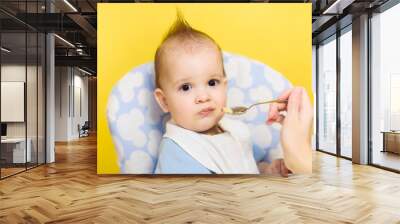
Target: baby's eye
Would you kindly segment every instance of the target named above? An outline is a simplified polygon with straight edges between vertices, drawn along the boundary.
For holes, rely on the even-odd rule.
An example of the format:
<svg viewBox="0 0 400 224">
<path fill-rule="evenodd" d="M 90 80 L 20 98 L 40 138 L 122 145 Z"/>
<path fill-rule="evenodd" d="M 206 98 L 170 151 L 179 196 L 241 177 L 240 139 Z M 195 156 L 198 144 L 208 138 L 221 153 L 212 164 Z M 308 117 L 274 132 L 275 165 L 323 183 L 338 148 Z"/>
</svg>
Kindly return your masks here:
<svg viewBox="0 0 400 224">
<path fill-rule="evenodd" d="M 185 84 L 181 85 L 182 86 L 178 89 L 184 91 L 188 91 L 192 88 L 190 84 Z"/>
<path fill-rule="evenodd" d="M 208 85 L 211 86 L 215 86 L 219 84 L 219 80 L 215 79 L 212 79 L 208 81 Z"/>
</svg>

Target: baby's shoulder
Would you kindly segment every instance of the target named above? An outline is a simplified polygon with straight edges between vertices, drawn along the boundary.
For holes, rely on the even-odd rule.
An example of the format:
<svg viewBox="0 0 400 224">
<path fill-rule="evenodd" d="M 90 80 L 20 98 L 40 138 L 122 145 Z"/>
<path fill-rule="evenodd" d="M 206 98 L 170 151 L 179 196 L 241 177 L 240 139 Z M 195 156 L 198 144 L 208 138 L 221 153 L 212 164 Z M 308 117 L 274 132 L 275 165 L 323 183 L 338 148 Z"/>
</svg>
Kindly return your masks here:
<svg viewBox="0 0 400 224">
<path fill-rule="evenodd" d="M 183 150 L 176 142 L 169 138 L 165 137 L 161 141 L 159 150 L 159 154 L 157 163 L 155 173 L 172 174 L 210 174 L 210 171 L 202 165 L 196 160 Z"/>
<path fill-rule="evenodd" d="M 172 152 L 180 152 L 182 150 L 180 146 L 175 142 L 171 139 L 167 137 L 162 137 L 162 138 L 160 142 L 159 149 L 159 153 L 168 154 Z"/>
</svg>

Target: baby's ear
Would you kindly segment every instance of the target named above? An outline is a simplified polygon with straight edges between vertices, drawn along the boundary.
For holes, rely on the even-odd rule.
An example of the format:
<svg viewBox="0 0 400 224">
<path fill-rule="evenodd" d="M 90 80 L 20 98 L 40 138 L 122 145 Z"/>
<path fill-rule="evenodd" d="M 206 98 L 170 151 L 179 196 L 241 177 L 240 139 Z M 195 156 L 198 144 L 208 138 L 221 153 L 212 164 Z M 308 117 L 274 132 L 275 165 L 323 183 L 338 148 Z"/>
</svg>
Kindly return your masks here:
<svg viewBox="0 0 400 224">
<path fill-rule="evenodd" d="M 168 107 L 165 96 L 163 92 L 160 88 L 156 88 L 153 93 L 156 100 L 159 105 L 163 111 L 165 113 L 169 112 Z"/>
</svg>

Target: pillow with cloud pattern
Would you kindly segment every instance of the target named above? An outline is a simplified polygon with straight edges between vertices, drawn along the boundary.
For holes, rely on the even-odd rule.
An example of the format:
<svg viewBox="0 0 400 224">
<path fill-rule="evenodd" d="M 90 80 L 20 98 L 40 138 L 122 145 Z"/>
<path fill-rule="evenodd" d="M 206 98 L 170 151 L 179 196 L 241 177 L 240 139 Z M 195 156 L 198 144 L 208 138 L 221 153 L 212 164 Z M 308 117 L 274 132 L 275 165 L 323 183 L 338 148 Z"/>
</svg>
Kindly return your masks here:
<svg viewBox="0 0 400 224">
<path fill-rule="evenodd" d="M 154 63 L 150 62 L 134 68 L 121 78 L 113 88 L 108 100 L 107 111 L 108 124 L 118 157 L 118 162 L 121 173 L 130 174 L 149 174 L 153 173 L 157 161 L 158 147 L 165 129 L 164 124 L 169 119 L 169 115 L 162 112 L 155 100 L 152 93 L 155 87 L 154 76 Z M 292 86 L 287 79 L 267 65 L 252 59 L 242 56 L 224 52 L 224 65 L 228 81 L 228 106 L 248 105 L 255 102 L 276 98 L 285 90 Z M 259 105 L 243 115 L 230 117 L 242 120 L 248 124 L 252 133 L 253 147 L 267 151 L 265 161 L 277 158 L 282 158 L 279 135 L 281 127 L 277 124 L 270 126 L 265 124 L 268 109 L 268 105 Z"/>
</svg>

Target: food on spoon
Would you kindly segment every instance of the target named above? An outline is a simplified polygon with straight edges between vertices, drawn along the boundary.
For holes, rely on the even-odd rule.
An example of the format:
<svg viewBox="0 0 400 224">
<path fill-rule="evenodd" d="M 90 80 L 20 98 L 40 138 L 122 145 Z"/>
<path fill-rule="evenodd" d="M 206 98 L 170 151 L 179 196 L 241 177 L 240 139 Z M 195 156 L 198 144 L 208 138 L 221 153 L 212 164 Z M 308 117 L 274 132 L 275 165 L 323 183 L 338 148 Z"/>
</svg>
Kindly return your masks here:
<svg viewBox="0 0 400 224">
<path fill-rule="evenodd" d="M 225 107 L 224 106 L 223 111 L 224 113 L 228 113 L 232 114 L 233 112 L 233 110 L 231 108 Z"/>
</svg>

